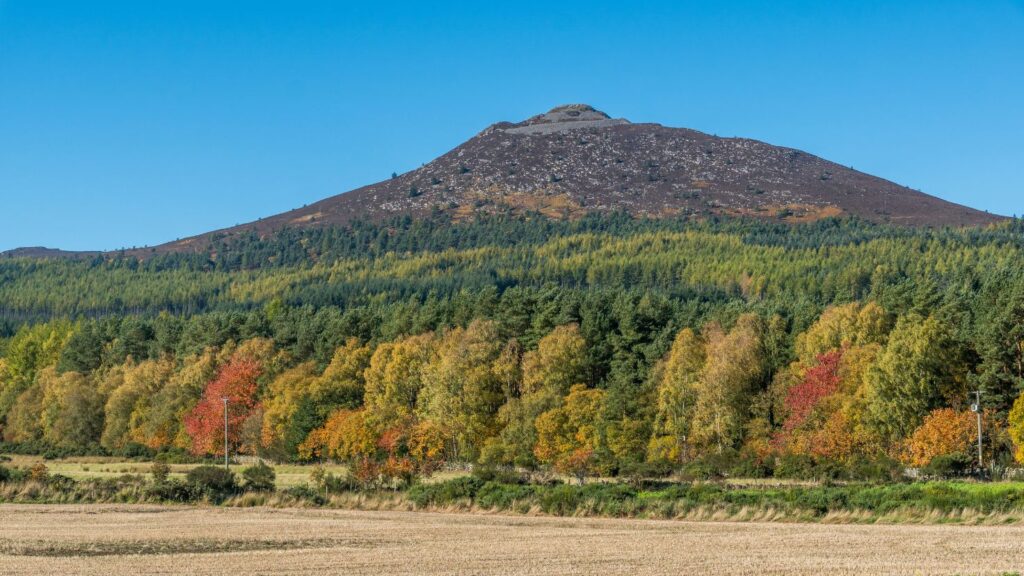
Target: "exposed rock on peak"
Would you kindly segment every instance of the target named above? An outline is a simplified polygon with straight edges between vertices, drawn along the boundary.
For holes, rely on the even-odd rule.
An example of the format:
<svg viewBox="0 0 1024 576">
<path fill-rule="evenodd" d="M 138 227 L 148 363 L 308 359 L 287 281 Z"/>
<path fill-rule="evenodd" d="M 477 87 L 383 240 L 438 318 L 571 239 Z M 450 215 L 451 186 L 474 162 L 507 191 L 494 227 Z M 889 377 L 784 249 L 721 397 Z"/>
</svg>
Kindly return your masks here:
<svg viewBox="0 0 1024 576">
<path fill-rule="evenodd" d="M 613 119 L 605 113 L 585 104 L 570 104 L 553 108 L 549 112 L 532 117 L 510 128 L 503 129 L 507 132 L 517 134 L 547 134 L 576 129 L 605 127 L 626 124 L 630 123 L 624 119 Z"/>
</svg>

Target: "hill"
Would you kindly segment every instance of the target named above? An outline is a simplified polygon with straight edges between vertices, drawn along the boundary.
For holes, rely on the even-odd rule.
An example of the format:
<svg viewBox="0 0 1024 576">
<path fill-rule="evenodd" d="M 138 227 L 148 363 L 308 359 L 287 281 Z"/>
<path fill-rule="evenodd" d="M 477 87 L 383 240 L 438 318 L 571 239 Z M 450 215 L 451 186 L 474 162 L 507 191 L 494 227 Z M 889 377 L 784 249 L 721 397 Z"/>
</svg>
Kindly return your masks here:
<svg viewBox="0 0 1024 576">
<path fill-rule="evenodd" d="M 415 170 L 290 211 L 226 229 L 214 231 L 149 248 L 128 250 L 129 254 L 146 257 L 154 253 L 210 251 L 213 241 L 254 233 L 265 238 L 285 228 L 302 229 L 342 226 L 358 221 L 385 222 L 400 216 L 422 217 L 440 215 L 457 222 L 485 215 L 540 214 L 554 220 L 576 220 L 587 214 L 624 212 L 642 218 L 741 216 L 795 223 L 849 215 L 871 222 L 913 227 L 984 226 L 1005 218 L 956 204 L 820 158 L 806 152 L 742 138 L 723 138 L 688 129 L 614 119 L 586 104 L 559 106 L 518 123 L 500 122 L 492 125 L 458 147 Z M 20 248 L 0 253 L 9 257 L 92 257 L 97 252 L 72 252 L 43 248 Z"/>
<path fill-rule="evenodd" d="M 943 200 L 852 169 L 802 151 L 744 138 L 723 138 L 688 129 L 614 119 L 586 104 L 561 106 L 518 123 L 498 122 L 449 152 L 415 170 L 304 207 L 247 224 L 166 244 L 158 251 L 205 250 L 212 235 L 227 236 L 254 231 L 262 236 L 285 227 L 299 228 L 346 224 L 354 220 L 382 221 L 398 215 L 423 216 L 440 212 L 459 220 L 482 214 L 520 214 L 536 212 L 553 219 L 576 219 L 587 213 L 624 211 L 642 217 L 710 216 L 745 216 L 799 222 L 835 216 L 854 216 L 874 222 L 910 226 L 978 226 L 1000 221 L 1000 217 Z"/>
</svg>

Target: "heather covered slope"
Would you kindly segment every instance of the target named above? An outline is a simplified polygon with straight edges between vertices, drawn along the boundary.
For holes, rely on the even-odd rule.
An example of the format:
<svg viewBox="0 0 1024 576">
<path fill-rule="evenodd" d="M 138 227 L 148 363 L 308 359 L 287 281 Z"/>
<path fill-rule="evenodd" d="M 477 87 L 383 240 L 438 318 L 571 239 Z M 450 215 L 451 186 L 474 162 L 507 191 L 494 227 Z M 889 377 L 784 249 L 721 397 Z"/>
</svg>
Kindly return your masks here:
<svg viewBox="0 0 1024 576">
<path fill-rule="evenodd" d="M 421 216 L 441 212 L 460 220 L 480 214 L 518 214 L 537 212 L 554 219 L 574 219 L 591 212 L 623 212 L 646 217 L 738 215 L 798 222 L 833 216 L 855 216 L 875 222 L 912 226 L 971 226 L 995 223 L 1000 217 L 949 202 L 840 165 L 805 152 L 742 138 L 722 138 L 687 129 L 613 119 L 587 105 L 568 105 L 517 123 L 497 122 L 454 149 L 416 170 L 291 211 L 217 233 L 230 235 L 250 231 L 265 234 L 284 227 L 309 227 L 344 224 L 356 219 L 382 220 L 399 215 Z M 162 246 L 164 250 L 205 249 L 211 233 Z"/>
</svg>

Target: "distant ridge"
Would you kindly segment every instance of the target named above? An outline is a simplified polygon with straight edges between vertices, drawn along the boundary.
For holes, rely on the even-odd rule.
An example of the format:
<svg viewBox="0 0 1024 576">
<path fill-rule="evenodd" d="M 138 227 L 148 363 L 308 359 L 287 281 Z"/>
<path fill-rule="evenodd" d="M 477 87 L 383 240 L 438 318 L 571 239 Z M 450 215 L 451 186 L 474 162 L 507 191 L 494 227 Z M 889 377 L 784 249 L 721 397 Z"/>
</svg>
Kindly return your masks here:
<svg viewBox="0 0 1024 576">
<path fill-rule="evenodd" d="M 0 252 L 0 256 L 8 257 L 45 258 L 90 258 L 104 253 L 98 251 L 69 251 L 51 248 L 41 247 L 24 247 Z"/>
</svg>

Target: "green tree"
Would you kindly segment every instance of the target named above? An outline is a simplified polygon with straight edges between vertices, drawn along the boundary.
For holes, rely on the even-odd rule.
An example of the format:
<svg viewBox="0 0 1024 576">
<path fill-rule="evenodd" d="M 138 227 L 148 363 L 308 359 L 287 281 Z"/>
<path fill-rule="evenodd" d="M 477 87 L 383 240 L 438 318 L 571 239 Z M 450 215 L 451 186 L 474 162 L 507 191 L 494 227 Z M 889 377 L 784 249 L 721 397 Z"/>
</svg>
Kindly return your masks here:
<svg viewBox="0 0 1024 576">
<path fill-rule="evenodd" d="M 900 318 L 875 364 L 866 374 L 869 413 L 872 426 L 887 441 L 896 442 L 905 438 L 921 424 L 923 419 L 931 410 L 947 405 L 960 406 L 967 400 L 966 372 L 957 343 L 952 340 L 949 328 L 933 316 L 925 318 L 912 313 Z"/>
</svg>

